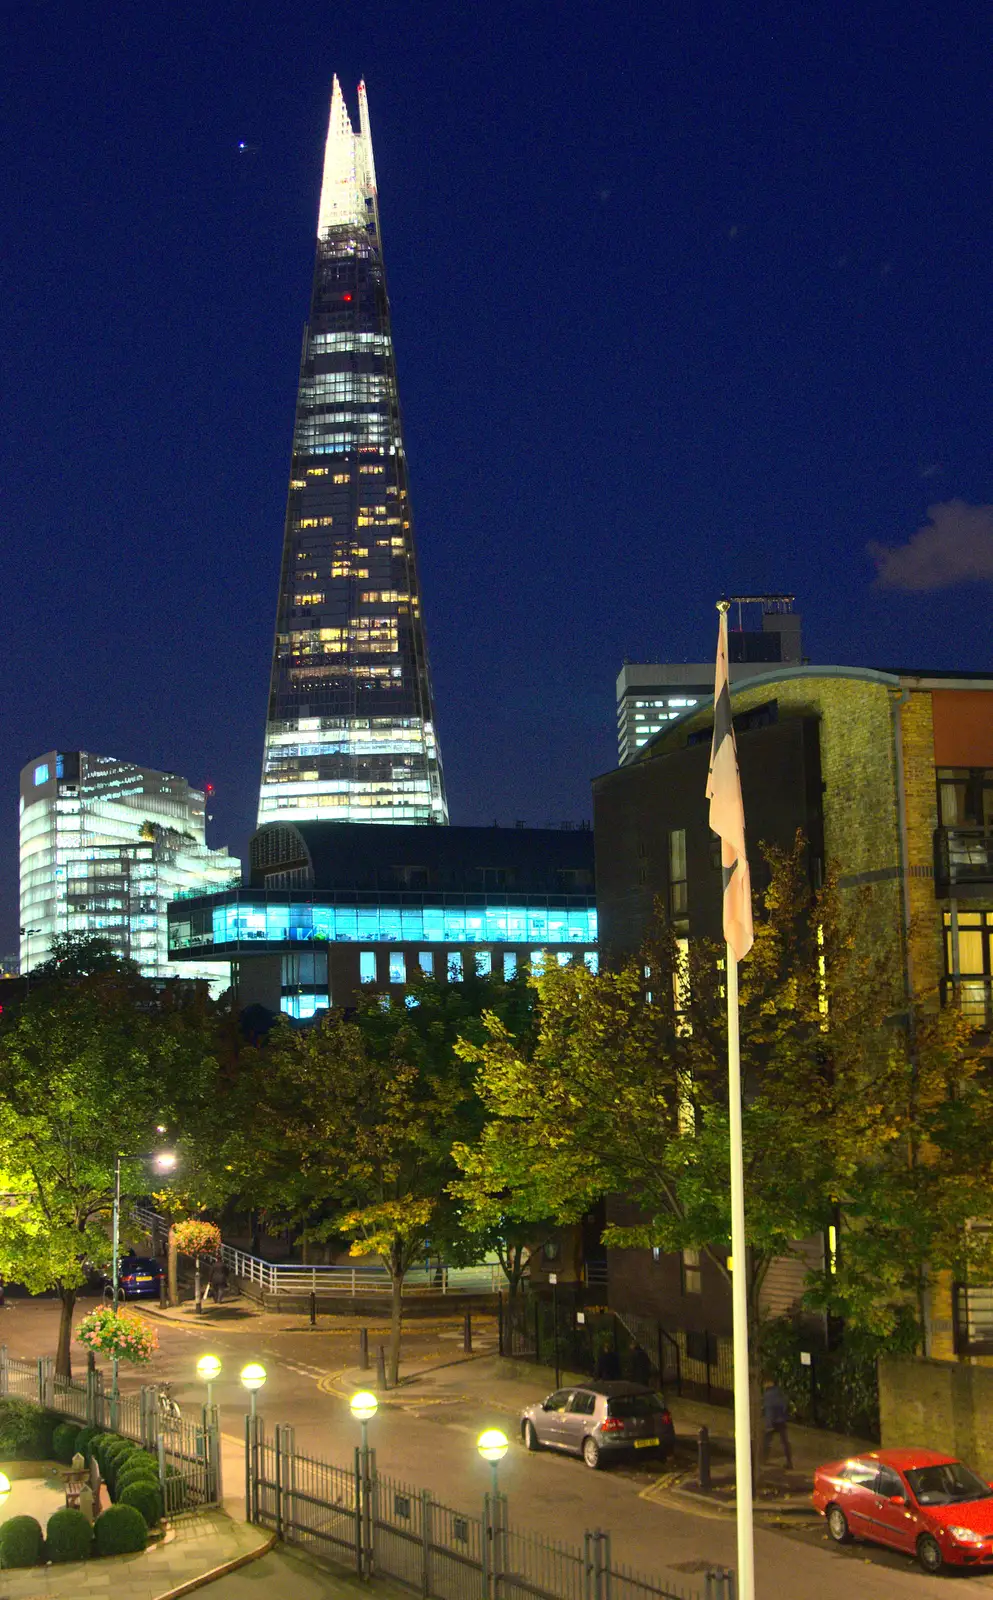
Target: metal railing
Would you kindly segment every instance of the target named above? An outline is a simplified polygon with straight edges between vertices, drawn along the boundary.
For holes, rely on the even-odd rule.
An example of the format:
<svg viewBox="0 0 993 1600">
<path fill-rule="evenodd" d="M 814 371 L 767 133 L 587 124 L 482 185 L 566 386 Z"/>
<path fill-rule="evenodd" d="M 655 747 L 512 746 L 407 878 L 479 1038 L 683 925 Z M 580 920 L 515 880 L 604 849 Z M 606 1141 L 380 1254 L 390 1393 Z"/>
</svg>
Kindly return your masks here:
<svg viewBox="0 0 993 1600">
<path fill-rule="evenodd" d="M 220 1504 L 222 1496 L 220 1430 L 217 1407 L 202 1407 L 191 1416 L 166 1417 L 161 1412 L 157 1386 L 148 1386 L 116 1396 L 105 1391 L 102 1372 L 88 1369 L 85 1382 L 55 1374 L 53 1358 L 45 1356 L 32 1363 L 9 1356 L 6 1346 L 0 1346 L 0 1397 L 17 1396 L 68 1419 L 122 1435 L 158 1455 L 166 1514 L 197 1506 Z"/>
<path fill-rule="evenodd" d="M 386 1268 L 375 1264 L 350 1266 L 271 1262 L 222 1242 L 221 1255 L 225 1266 L 232 1275 L 259 1288 L 264 1294 L 279 1295 L 319 1294 L 354 1297 L 360 1295 L 391 1295 L 392 1283 Z M 506 1275 L 498 1262 L 486 1262 L 479 1265 L 455 1268 L 440 1264 L 411 1268 L 404 1278 L 404 1293 L 476 1294 L 496 1294 L 506 1287 Z M 147 1207 L 133 1206 L 131 1216 L 148 1233 L 166 1237 L 169 1225 L 166 1219 Z"/>
<path fill-rule="evenodd" d="M 934 867 L 937 892 L 941 897 L 971 884 L 979 886 L 993 885 L 993 828 L 939 828 L 934 833 Z"/>
<path fill-rule="evenodd" d="M 355 1450 L 353 1463 L 345 1468 L 297 1451 L 292 1427 L 278 1425 L 270 1435 L 261 1417 L 246 1417 L 246 1500 L 248 1520 L 272 1528 L 284 1541 L 300 1544 L 353 1567 L 360 1576 L 385 1576 L 429 1600 L 736 1600 L 734 1573 L 716 1567 L 706 1574 L 705 1596 L 660 1577 L 641 1575 L 613 1560 L 610 1534 L 600 1529 L 585 1532 L 581 1546 L 510 1527 L 506 1496 L 485 1494 L 480 1517 L 438 1502 L 428 1492 L 377 1473 L 375 1451 Z"/>
</svg>

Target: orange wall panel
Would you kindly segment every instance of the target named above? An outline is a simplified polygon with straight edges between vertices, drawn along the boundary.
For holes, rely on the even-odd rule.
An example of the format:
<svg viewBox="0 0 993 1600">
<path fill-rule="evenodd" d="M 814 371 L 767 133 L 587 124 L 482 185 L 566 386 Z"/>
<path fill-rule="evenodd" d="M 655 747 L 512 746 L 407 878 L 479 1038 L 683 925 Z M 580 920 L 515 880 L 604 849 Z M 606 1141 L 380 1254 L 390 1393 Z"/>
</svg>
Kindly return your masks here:
<svg viewBox="0 0 993 1600">
<path fill-rule="evenodd" d="M 993 767 L 993 690 L 933 690 L 932 697 L 935 765 L 942 767 Z"/>
</svg>

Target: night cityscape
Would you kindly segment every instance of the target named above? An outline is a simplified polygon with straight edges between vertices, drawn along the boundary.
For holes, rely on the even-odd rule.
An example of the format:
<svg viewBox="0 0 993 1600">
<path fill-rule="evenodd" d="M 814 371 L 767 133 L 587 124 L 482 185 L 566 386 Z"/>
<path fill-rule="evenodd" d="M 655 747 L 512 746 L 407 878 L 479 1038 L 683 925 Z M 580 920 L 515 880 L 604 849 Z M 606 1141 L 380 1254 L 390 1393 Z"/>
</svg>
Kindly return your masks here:
<svg viewBox="0 0 993 1600">
<path fill-rule="evenodd" d="M 935 1591 L 951 1568 L 993 1567 L 993 1068 L 993 682 L 986 615 L 993 572 L 993 485 L 990 481 L 988 19 L 817 7 L 786 22 L 776 13 L 384 5 L 355 12 L 222 4 L 206 14 L 22 12 L 7 24 L 4 315 L 8 711 L 0 737 L 12 808 L 0 868 L 0 1563 L 13 1596 L 38 1579 L 68 1597 L 105 1580 L 150 1600 L 209 1582 L 219 1596 L 335 1594 L 354 1579 L 452 1600 L 746 1600 L 786 1593 L 798 1600 Z"/>
</svg>

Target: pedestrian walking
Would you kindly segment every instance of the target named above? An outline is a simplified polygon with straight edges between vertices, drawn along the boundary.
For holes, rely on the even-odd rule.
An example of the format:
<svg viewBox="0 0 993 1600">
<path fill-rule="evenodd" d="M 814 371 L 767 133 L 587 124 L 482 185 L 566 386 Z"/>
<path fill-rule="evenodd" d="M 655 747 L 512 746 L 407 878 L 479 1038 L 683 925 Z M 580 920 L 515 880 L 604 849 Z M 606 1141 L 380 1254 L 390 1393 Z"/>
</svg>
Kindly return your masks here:
<svg viewBox="0 0 993 1600">
<path fill-rule="evenodd" d="M 228 1285 L 228 1275 L 222 1259 L 218 1256 L 210 1271 L 206 1299 L 212 1289 L 215 1303 L 219 1305 L 222 1301 Z"/>
<path fill-rule="evenodd" d="M 763 1461 L 768 1460 L 769 1448 L 773 1434 L 777 1434 L 783 1447 L 787 1471 L 793 1468 L 792 1451 L 788 1433 L 788 1406 L 784 1395 L 776 1383 L 768 1379 L 764 1387 L 762 1402 L 764 1430 L 763 1437 Z"/>
</svg>

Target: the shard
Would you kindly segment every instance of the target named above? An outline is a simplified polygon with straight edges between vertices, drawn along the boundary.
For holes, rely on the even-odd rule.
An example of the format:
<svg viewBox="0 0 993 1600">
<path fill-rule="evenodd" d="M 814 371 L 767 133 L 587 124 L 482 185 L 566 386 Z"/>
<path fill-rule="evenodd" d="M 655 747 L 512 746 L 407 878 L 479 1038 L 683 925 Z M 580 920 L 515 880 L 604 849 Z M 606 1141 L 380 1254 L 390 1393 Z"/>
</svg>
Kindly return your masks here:
<svg viewBox="0 0 993 1600">
<path fill-rule="evenodd" d="M 259 809 L 259 823 L 309 819 L 346 822 L 445 823 L 447 812 L 423 622 L 380 230 L 373 152 L 364 83 L 358 87 L 359 130 L 354 133 L 339 83 L 334 79 L 318 221 L 315 273 L 301 360 Z"/>
</svg>

